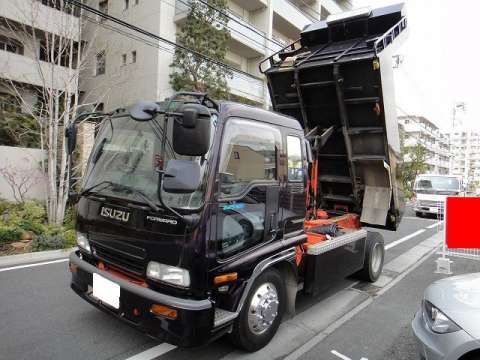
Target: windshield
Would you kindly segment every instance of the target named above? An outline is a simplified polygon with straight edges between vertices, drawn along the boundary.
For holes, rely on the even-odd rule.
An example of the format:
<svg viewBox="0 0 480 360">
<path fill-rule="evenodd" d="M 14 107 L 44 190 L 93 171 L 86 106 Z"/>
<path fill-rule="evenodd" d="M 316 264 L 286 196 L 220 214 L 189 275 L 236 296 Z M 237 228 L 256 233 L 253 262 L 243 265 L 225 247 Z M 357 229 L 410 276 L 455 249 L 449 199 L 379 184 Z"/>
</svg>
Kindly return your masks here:
<svg viewBox="0 0 480 360">
<path fill-rule="evenodd" d="M 452 177 L 432 176 L 427 177 L 421 177 L 416 180 L 415 186 L 415 190 L 442 191 L 460 191 L 460 182 L 458 178 Z"/>
<path fill-rule="evenodd" d="M 192 193 L 183 194 L 162 192 L 162 199 L 169 207 L 189 209 L 196 209 L 203 205 L 204 199 L 205 182 L 209 163 L 209 152 L 203 157 L 187 157 L 176 154 L 172 147 L 173 120 L 169 120 L 166 139 L 165 159 L 162 159 L 162 140 L 165 124 L 163 115 L 158 115 L 154 120 L 144 122 L 136 121 L 128 116 L 105 119 L 102 124 L 89 160 L 82 188 L 86 189 L 96 186 L 92 191 L 101 195 L 117 197 L 145 203 L 145 199 L 138 195 L 140 191 L 155 204 L 160 204 L 157 193 L 159 174 L 158 176 L 157 168 L 165 168 L 170 159 L 184 159 L 198 162 L 201 167 L 202 182 L 198 189 Z M 119 186 L 101 186 L 101 182 L 118 184 Z M 212 128 L 216 123 L 212 121 Z"/>
</svg>

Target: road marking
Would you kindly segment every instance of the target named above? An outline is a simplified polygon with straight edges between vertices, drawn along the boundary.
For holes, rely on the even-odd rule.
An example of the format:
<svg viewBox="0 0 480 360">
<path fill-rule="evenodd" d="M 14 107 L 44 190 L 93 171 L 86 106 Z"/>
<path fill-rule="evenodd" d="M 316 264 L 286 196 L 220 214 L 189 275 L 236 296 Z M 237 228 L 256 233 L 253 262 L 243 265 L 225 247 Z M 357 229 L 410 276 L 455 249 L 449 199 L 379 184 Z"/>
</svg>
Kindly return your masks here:
<svg viewBox="0 0 480 360">
<path fill-rule="evenodd" d="M 439 221 L 435 223 L 426 227 L 427 229 L 431 229 L 440 225 L 444 222 L 443 221 Z"/>
<path fill-rule="evenodd" d="M 125 360 L 150 360 L 155 359 L 155 358 L 173 350 L 177 348 L 176 346 L 167 343 L 163 343 L 161 344 L 153 347 L 147 350 L 137 354 Z"/>
<path fill-rule="evenodd" d="M 336 356 L 342 359 L 343 360 L 352 360 L 352 359 L 342 354 L 335 350 L 331 350 L 331 353 Z M 368 360 L 368 359 L 363 357 L 359 360 Z"/>
<path fill-rule="evenodd" d="M 344 360 L 350 360 L 352 359 L 340 353 L 335 350 L 331 350 L 331 353 L 336 356 Z"/>
<path fill-rule="evenodd" d="M 62 259 L 44 262 L 37 263 L 31 264 L 22 265 L 10 267 L 0 269 L 0 272 L 10 271 L 13 270 L 25 268 L 35 267 L 52 264 L 57 263 L 66 262 L 70 260 L 67 257 L 66 259 Z"/>
<path fill-rule="evenodd" d="M 421 229 L 411 234 L 397 240 L 390 243 L 385 246 L 385 250 L 388 250 L 404 242 L 409 240 L 414 237 L 426 231 L 425 229 Z"/>
<path fill-rule="evenodd" d="M 416 220 L 423 221 L 435 221 L 435 219 L 422 218 L 418 217 L 408 216 L 403 216 L 402 219 Z"/>
</svg>

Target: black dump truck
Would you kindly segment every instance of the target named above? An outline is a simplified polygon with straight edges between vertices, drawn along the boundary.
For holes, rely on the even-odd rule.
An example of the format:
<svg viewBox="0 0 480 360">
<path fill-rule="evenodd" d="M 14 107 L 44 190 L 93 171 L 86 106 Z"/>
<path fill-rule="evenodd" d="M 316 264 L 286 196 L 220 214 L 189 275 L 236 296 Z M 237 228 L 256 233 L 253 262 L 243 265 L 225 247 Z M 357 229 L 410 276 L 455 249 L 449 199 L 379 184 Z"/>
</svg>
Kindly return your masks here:
<svg viewBox="0 0 480 360">
<path fill-rule="evenodd" d="M 382 272 L 384 253 L 383 238 L 376 232 L 366 231 L 362 226 L 367 225 L 394 230 L 400 222 L 402 211 L 402 195 L 398 186 L 399 140 L 392 80 L 391 51 L 407 28 L 402 4 L 332 16 L 309 26 L 301 34 L 301 39 L 259 64 L 267 79 L 274 112 L 235 103 L 211 100 L 207 94 L 181 93 L 164 102 L 141 102 L 129 108 L 104 115 L 80 190 L 70 198 L 77 203 L 77 250 L 70 255 L 71 287 L 76 293 L 91 304 L 156 338 L 184 347 L 200 346 L 227 333 L 238 347 L 254 352 L 266 345 L 275 334 L 285 313 L 294 314 L 296 293 L 316 294 L 328 287 L 331 282 L 353 274 L 367 281 L 376 281 Z M 66 130 L 69 152 L 74 150 L 76 128 L 74 124 Z"/>
</svg>

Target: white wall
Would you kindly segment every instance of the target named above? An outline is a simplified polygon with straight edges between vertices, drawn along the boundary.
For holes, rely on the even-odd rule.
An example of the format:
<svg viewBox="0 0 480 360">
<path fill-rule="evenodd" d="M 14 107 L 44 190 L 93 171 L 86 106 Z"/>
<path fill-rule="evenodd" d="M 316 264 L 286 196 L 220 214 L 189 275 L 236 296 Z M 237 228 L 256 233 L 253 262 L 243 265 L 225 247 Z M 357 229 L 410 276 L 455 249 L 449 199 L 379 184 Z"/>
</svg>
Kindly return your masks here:
<svg viewBox="0 0 480 360">
<path fill-rule="evenodd" d="M 26 198 L 43 201 L 46 197 L 46 178 L 41 171 L 39 165 L 43 155 L 42 150 L 38 149 L 34 149 L 17 147 L 0 146 L 0 168 L 8 167 L 9 169 L 17 172 L 16 180 L 19 180 L 21 176 L 29 176 L 31 185 L 26 194 Z M 6 180 L 0 174 L 0 198 L 5 200 L 14 201 L 14 199 L 11 188 Z"/>
</svg>

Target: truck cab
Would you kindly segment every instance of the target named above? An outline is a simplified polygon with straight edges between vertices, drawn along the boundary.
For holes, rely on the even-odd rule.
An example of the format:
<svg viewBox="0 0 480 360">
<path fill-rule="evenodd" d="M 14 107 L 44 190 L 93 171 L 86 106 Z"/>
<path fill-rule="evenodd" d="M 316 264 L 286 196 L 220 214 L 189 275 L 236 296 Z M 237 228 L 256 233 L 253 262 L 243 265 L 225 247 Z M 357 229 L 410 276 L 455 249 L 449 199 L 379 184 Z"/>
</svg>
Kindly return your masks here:
<svg viewBox="0 0 480 360">
<path fill-rule="evenodd" d="M 414 198 L 413 209 L 417 216 L 423 216 L 428 214 L 438 216 L 443 216 L 445 209 L 445 202 L 447 197 L 452 196 L 466 196 L 465 189 L 461 176 L 433 174 L 421 174 L 416 177 L 413 188 L 414 194 Z"/>
</svg>

